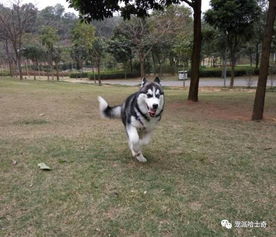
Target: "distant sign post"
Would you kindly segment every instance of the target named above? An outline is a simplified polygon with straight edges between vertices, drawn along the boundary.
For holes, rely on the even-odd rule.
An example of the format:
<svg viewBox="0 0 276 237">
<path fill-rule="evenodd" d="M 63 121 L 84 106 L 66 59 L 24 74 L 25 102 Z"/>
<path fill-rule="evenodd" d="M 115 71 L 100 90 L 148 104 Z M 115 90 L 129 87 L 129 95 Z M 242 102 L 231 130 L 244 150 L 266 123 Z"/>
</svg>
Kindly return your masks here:
<svg viewBox="0 0 276 237">
<path fill-rule="evenodd" d="M 178 74 L 178 78 L 179 80 L 183 80 L 183 87 L 185 87 L 185 82 L 188 78 L 187 75 L 187 71 L 179 71 Z"/>
</svg>

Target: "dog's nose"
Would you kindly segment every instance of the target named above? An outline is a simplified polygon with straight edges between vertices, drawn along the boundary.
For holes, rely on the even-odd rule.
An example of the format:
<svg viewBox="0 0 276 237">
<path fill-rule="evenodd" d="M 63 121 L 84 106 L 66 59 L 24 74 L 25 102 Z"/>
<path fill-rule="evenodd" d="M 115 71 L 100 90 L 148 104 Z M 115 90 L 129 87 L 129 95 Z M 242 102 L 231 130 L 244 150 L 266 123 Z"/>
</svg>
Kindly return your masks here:
<svg viewBox="0 0 276 237">
<path fill-rule="evenodd" d="M 157 109 L 158 108 L 158 104 L 153 104 L 153 109 Z"/>
</svg>

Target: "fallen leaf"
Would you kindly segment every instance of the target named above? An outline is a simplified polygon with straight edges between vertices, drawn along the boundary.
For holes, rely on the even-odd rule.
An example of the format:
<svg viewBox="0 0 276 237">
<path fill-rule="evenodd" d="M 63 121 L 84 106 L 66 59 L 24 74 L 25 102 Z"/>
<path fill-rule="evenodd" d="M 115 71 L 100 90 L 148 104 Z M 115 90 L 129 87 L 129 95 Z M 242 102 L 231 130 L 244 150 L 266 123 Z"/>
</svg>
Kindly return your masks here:
<svg viewBox="0 0 276 237">
<path fill-rule="evenodd" d="M 44 163 L 39 163 L 38 165 L 41 170 L 51 170 L 51 168 Z"/>
</svg>

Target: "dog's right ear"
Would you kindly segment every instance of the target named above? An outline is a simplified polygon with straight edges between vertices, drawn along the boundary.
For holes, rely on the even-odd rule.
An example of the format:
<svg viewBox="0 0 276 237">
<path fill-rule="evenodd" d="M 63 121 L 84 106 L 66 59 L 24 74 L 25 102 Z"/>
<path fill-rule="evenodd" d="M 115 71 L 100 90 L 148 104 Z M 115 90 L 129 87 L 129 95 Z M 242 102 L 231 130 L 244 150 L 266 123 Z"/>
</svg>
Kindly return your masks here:
<svg viewBox="0 0 276 237">
<path fill-rule="evenodd" d="M 141 84 L 141 88 L 147 83 L 147 79 L 144 77 L 142 80 Z"/>
<path fill-rule="evenodd" d="M 159 77 L 156 77 L 154 80 L 154 82 L 158 83 L 159 84 L 160 84 L 160 80 Z"/>
</svg>

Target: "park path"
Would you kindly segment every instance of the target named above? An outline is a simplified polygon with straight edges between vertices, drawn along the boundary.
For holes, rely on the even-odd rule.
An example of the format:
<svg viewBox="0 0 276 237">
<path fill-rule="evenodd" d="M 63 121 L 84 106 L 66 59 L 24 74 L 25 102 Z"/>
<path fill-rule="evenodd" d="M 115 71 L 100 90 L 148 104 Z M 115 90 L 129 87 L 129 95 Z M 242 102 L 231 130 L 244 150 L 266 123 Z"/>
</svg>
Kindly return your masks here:
<svg viewBox="0 0 276 237">
<path fill-rule="evenodd" d="M 140 84 L 140 79 L 126 79 L 128 80 L 120 79 L 114 79 L 112 80 L 102 80 L 102 84 L 121 85 L 132 86 L 136 86 Z M 224 83 L 223 79 L 217 78 L 201 78 L 199 84 L 200 87 L 223 87 Z M 250 87 L 256 87 L 257 85 L 257 78 L 255 75 L 250 82 L 247 77 L 236 77 L 234 82 L 234 86 L 241 87 L 248 87 L 250 84 Z M 183 87 L 183 81 L 177 80 L 169 80 L 163 79 L 163 81 L 161 77 L 161 82 L 163 86 Z M 86 79 L 79 79 L 65 78 L 62 80 L 75 83 L 83 83 L 94 84 L 94 81 L 93 81 Z M 185 81 L 185 86 L 189 87 L 190 83 L 190 80 Z M 230 83 L 229 77 L 226 81 L 226 86 L 229 87 Z M 272 80 L 268 79 L 267 84 L 267 86 L 271 86 L 271 81 Z M 275 78 L 272 85 L 276 86 L 276 80 Z"/>
</svg>

